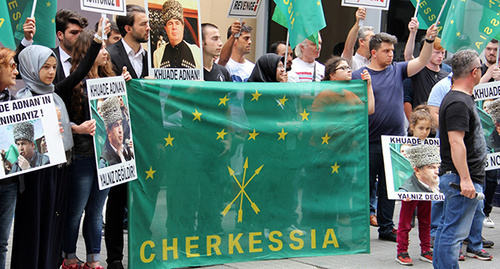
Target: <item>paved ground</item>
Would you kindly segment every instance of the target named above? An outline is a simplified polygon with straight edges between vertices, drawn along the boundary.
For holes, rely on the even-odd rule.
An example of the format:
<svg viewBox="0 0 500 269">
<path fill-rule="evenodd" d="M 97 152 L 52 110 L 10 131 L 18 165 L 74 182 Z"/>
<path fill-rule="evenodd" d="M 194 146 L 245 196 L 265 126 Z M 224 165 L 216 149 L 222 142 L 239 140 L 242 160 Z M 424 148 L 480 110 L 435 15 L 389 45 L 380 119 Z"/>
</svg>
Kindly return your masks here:
<svg viewBox="0 0 500 269">
<path fill-rule="evenodd" d="M 371 254 L 346 255 L 332 256 L 324 256 L 301 258 L 295 258 L 275 260 L 235 263 L 202 267 L 200 268 L 221 269 L 252 269 L 256 268 L 263 269 L 303 269 L 326 268 L 381 268 L 388 269 L 405 267 L 395 262 L 396 252 L 396 243 L 378 240 L 377 228 L 371 226 L 371 234 L 370 238 Z M 499 245 L 486 250 L 494 256 L 493 261 L 481 261 L 471 258 L 467 258 L 466 261 L 458 263 L 463 268 L 480 269 L 495 268 L 500 268 L 500 208 L 494 207 L 491 217 L 498 227 L 492 229 L 488 228 L 483 228 L 483 236 L 488 239 L 493 241 Z M 419 252 L 419 248 L 418 229 L 413 229 L 410 234 L 410 247 L 409 252 L 414 261 L 414 268 L 432 268 L 432 264 L 418 260 Z M 85 256 L 85 247 L 83 238 L 80 232 L 80 237 L 78 241 L 78 256 L 84 258 Z M 106 255 L 106 251 L 103 240 L 101 256 L 105 259 Z M 400 206 L 398 201 L 395 211 L 395 220 L 397 220 Z M 125 254 L 125 264 L 128 256 L 129 255 Z M 101 265 L 106 266 L 105 261 Z M 9 262 L 6 268 L 10 268 Z"/>
</svg>

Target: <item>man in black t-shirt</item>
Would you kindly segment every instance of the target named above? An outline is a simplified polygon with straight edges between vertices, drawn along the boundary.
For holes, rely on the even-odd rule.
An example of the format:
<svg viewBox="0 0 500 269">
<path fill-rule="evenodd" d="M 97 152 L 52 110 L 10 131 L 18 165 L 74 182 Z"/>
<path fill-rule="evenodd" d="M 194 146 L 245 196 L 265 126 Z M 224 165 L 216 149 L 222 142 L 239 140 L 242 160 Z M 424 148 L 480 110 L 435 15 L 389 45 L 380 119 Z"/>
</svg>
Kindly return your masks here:
<svg viewBox="0 0 500 269">
<path fill-rule="evenodd" d="M 232 81 L 229 73 L 225 67 L 219 65 L 214 62 L 215 57 L 219 57 L 222 49 L 222 43 L 220 33 L 218 28 L 216 25 L 209 23 L 203 23 L 202 26 L 203 57 L 204 75 L 204 81 Z"/>
<path fill-rule="evenodd" d="M 479 201 L 475 199 L 476 193 L 482 192 L 482 186 L 485 177 L 484 162 L 486 158 L 486 146 L 482 126 L 472 94 L 474 86 L 478 84 L 481 78 L 481 66 L 477 52 L 470 50 L 464 50 L 456 53 L 453 57 L 452 61 L 453 79 L 454 83 L 452 89 L 443 99 L 439 113 L 439 125 L 441 136 L 441 154 L 442 162 L 440 172 L 440 190 L 445 194 L 444 213 L 435 238 L 433 268 L 458 268 L 458 261 L 459 245 L 469 234 L 474 215 L 481 208 L 477 206 Z M 483 250 L 473 250 L 467 247 L 467 256 L 485 260 L 493 258 Z M 461 190 L 457 190 L 449 184 L 455 184 L 461 187 Z"/>
</svg>

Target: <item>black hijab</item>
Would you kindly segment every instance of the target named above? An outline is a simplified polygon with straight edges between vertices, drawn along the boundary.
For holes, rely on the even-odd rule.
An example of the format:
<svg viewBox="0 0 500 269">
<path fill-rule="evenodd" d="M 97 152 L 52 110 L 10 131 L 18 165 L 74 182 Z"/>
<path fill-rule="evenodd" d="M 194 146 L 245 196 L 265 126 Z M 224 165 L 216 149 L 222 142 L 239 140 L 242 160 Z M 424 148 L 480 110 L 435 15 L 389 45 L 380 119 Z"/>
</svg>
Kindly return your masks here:
<svg viewBox="0 0 500 269">
<path fill-rule="evenodd" d="M 267 53 L 262 56 L 258 59 L 252 72 L 247 82 L 276 82 L 277 68 L 280 61 L 283 63 L 284 57 L 273 53 Z"/>
</svg>

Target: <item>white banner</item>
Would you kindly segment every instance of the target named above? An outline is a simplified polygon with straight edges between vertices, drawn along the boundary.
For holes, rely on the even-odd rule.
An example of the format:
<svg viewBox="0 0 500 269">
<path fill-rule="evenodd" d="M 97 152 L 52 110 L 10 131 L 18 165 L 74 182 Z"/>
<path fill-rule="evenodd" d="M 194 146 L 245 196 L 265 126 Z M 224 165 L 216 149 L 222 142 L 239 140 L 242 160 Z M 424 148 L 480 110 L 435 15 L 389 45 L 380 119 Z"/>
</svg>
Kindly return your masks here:
<svg viewBox="0 0 500 269">
<path fill-rule="evenodd" d="M 492 99 L 496 99 L 496 98 L 500 97 L 500 81 L 494 81 L 492 82 L 484 83 L 476 85 L 473 90 L 473 96 L 475 100 L 476 101 Z"/>
<path fill-rule="evenodd" d="M 491 154 L 487 154 L 486 164 L 485 171 L 500 169 L 500 153 L 489 153 Z"/>
<path fill-rule="evenodd" d="M 126 16 L 126 0 L 80 0 L 81 11 L 82 10 L 107 14 L 112 14 Z"/>
<path fill-rule="evenodd" d="M 382 135 L 382 150 L 384 161 L 385 174 L 387 191 L 388 198 L 392 200 L 402 200 L 406 199 L 415 200 L 432 200 L 430 201 L 444 200 L 444 196 L 442 193 L 422 192 L 413 192 L 399 191 L 399 189 L 410 177 L 414 171 L 406 157 L 406 149 L 413 146 L 425 144 L 426 145 L 432 145 L 439 147 L 441 141 L 437 138 L 428 138 L 424 140 L 415 137 L 393 136 L 386 136 Z"/>
<path fill-rule="evenodd" d="M 390 0 L 342 0 L 341 6 L 345 6 L 356 7 L 361 7 L 374 9 L 389 10 Z"/>
<path fill-rule="evenodd" d="M 0 179 L 25 173 L 66 162 L 66 157 L 52 94 L 48 94 L 29 98 L 5 102 L 0 103 L 0 148 L 1 155 L 0 162 L 3 169 L 0 169 Z"/>
<path fill-rule="evenodd" d="M 228 13 L 227 17 L 246 18 L 255 18 L 257 17 L 260 6 L 263 4 L 264 0 L 232 0 Z"/>
<path fill-rule="evenodd" d="M 96 121 L 96 131 L 94 137 L 94 145 L 99 186 L 100 190 L 128 182 L 137 179 L 137 175 L 133 142 L 129 109 L 125 82 L 122 76 L 86 80 L 87 90 L 91 118 Z"/>
</svg>

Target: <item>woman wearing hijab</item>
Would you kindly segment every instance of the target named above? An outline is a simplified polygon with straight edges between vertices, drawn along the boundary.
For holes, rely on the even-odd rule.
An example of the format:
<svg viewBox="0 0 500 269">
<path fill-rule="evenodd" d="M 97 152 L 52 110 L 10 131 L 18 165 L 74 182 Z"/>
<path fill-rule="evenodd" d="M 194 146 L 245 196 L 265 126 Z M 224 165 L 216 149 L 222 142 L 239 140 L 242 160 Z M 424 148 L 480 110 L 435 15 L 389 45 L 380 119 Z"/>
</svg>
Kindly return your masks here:
<svg viewBox="0 0 500 269">
<path fill-rule="evenodd" d="M 285 68 L 283 63 L 284 57 L 273 53 L 265 54 L 258 59 L 252 72 L 247 82 L 287 82 L 287 76 L 285 72 Z"/>
<path fill-rule="evenodd" d="M 19 180 L 17 176 L 1 180 L 0 181 L 0 269 L 5 268 L 7 248 L 14 212 L 18 190 Z M 16 77 L 19 72 L 14 61 L 15 52 L 7 48 L 0 48 L 0 102 L 11 101 L 13 98 L 8 89 L 16 85 Z M 5 169 L 5 174 L 9 174 L 11 166 L 8 165 L 8 161 L 5 157 L 5 152 L 1 152 L 1 156 L 5 167 L 1 168 L 0 169 Z"/>
<path fill-rule="evenodd" d="M 65 163 L 59 167 L 51 167 L 24 174 L 25 188 L 18 196 L 15 214 L 14 234 L 11 267 L 16 268 L 57 268 L 60 254 L 63 229 L 63 219 L 66 209 L 67 184 L 69 175 L 69 171 Z M 74 145 L 69 118 L 63 99 L 56 92 L 64 93 L 66 98 L 71 98 L 71 90 L 86 76 L 90 69 L 101 48 L 102 40 L 96 37 L 88 51 L 85 57 L 85 64 L 80 64 L 79 68 L 64 80 L 55 85 L 51 84 L 54 79 L 58 60 L 53 51 L 46 47 L 35 45 L 25 48 L 19 55 L 19 64 L 20 72 L 26 86 L 17 93 L 16 98 L 20 99 L 45 94 L 52 94 L 56 108 L 60 111 L 61 116 L 60 121 L 63 131 L 63 142 L 68 164 L 71 160 L 71 150 Z M 99 33 L 103 33 L 100 27 Z M 110 30 L 108 25 L 106 31 Z"/>
</svg>

